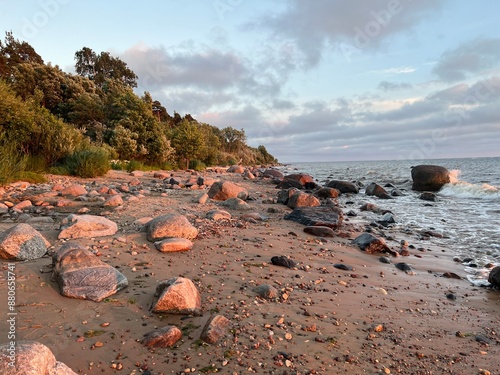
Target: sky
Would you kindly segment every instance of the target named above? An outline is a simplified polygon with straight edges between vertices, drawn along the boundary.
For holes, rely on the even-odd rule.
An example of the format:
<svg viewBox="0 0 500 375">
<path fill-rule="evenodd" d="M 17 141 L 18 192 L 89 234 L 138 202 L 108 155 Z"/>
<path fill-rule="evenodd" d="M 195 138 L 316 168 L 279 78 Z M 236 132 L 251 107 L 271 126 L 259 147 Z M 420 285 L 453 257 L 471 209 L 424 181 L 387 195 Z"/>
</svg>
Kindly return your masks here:
<svg viewBox="0 0 500 375">
<path fill-rule="evenodd" d="M 85 46 L 99 53 L 105 50 L 126 62 L 139 78 L 136 92 L 140 95 L 147 91 L 164 105 L 169 113 L 191 114 L 196 119 L 222 128 L 228 126 L 245 130 L 248 143 L 253 146 L 263 145 L 281 162 L 371 160 L 415 160 L 444 158 L 500 156 L 500 1 L 492 0 L 253 0 L 166 0 L 158 1 L 34 0 L 12 1 L 1 0 L 0 24 L 2 31 L 12 31 L 17 39 L 28 42 L 45 60 L 68 72 L 74 72 L 74 53 Z"/>
</svg>

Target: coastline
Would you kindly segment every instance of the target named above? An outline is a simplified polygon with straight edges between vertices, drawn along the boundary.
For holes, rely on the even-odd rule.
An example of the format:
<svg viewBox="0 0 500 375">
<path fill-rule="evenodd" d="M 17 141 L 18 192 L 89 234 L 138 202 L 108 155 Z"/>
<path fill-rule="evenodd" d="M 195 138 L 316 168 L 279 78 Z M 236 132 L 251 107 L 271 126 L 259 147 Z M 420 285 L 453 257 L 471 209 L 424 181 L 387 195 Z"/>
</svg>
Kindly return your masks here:
<svg viewBox="0 0 500 375">
<path fill-rule="evenodd" d="M 276 197 L 278 191 L 269 180 L 246 180 L 239 174 L 217 173 L 200 173 L 210 178 L 230 180 L 247 189 L 255 200 L 248 202 L 252 211 L 269 217 L 268 221 L 250 222 L 241 217 L 246 213 L 227 209 L 234 217 L 230 220 L 215 222 L 205 219 L 206 211 L 222 208 L 217 202 L 194 203 L 193 199 L 206 190 L 190 189 L 164 190 L 162 182 L 150 171 L 139 178 L 145 190 L 140 200 L 125 201 L 122 207 L 104 210 L 99 206 L 91 207 L 91 212 L 100 213 L 118 224 L 119 230 L 116 235 L 76 241 L 99 253 L 102 260 L 123 272 L 129 280 L 129 287 L 100 303 L 66 298 L 60 295 L 57 284 L 50 280 L 50 258 L 46 257 L 33 261 L 16 263 L 18 291 L 16 308 L 18 312 L 17 340 L 37 340 L 50 348 L 58 360 L 82 374 L 113 373 L 112 364 L 121 363 L 124 373 L 148 371 L 152 374 L 209 373 L 239 374 L 254 373 L 282 374 L 377 373 L 431 374 L 436 373 L 474 374 L 483 369 L 495 371 L 499 353 L 499 339 L 495 330 L 499 322 L 500 292 L 472 286 L 465 278 L 463 266 L 455 263 L 449 249 L 429 246 L 395 233 L 388 245 L 397 249 L 402 239 L 415 246 L 408 257 L 396 258 L 411 265 L 414 273 L 406 273 L 378 260 L 379 255 L 365 254 L 350 243 L 363 230 L 365 223 L 351 219 L 343 223 L 334 238 L 323 239 L 304 233 L 302 225 L 283 219 L 284 214 L 292 210 L 283 205 L 262 202 Z M 200 231 L 192 251 L 167 254 L 159 253 L 134 221 L 173 212 L 185 215 Z M 203 315 L 199 317 L 161 316 L 149 311 L 157 282 L 177 276 L 187 277 L 194 281 L 201 294 Z M 170 324 L 183 328 L 184 335 L 174 349 L 147 349 L 138 341 L 155 327 L 162 327 Z M 213 313 L 224 315 L 231 321 L 232 329 L 223 341 L 211 346 L 199 342 L 201 330 Z M 85 206 L 85 201 L 57 209 L 54 222 L 33 224 L 57 250 L 63 243 L 57 239 L 59 219 Z M 133 177 L 123 172 L 110 171 L 104 178 L 86 180 L 54 176 L 51 183 L 118 186 L 128 183 Z M 256 296 L 252 289 L 259 284 L 272 284 L 281 294 L 276 303 Z M 271 265 L 271 256 L 288 255 L 298 264 L 295 270 Z M 5 262 L 1 262 L 0 294 L 6 295 Z M 183 181 L 190 178 L 189 172 L 168 172 Z M 104 330 L 101 336 L 88 338 L 83 334 L 90 330 Z M 353 271 L 343 271 L 334 267 L 338 262 L 353 267 Z M 459 280 L 443 277 L 444 272 L 453 272 L 463 278 Z M 3 221 L 0 225 L 1 232 L 12 226 L 13 222 Z M 476 341 L 478 335 L 488 337 L 490 343 Z M 4 318 L 0 323 L 1 332 L 6 332 L 7 323 Z M 92 348 L 96 341 L 102 342 L 104 346 Z"/>
</svg>

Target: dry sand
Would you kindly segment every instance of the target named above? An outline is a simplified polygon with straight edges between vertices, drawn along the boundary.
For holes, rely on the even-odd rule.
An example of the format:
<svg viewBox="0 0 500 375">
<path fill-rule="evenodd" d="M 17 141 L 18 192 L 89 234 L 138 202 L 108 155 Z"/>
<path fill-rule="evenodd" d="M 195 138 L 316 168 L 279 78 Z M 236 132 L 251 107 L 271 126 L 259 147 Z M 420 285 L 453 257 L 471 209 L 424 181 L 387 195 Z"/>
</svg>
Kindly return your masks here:
<svg viewBox="0 0 500 375">
<path fill-rule="evenodd" d="M 362 224 L 346 220 L 337 237 L 324 241 L 303 232 L 303 226 L 283 219 L 284 213 L 291 211 L 285 206 L 261 203 L 263 199 L 275 197 L 277 192 L 272 183 L 264 180 L 244 180 L 240 175 L 207 173 L 209 177 L 229 179 L 247 188 L 256 201 L 249 203 L 254 211 L 270 216 L 268 222 L 250 223 L 240 219 L 241 212 L 232 211 L 233 219 L 216 223 L 205 219 L 205 212 L 220 206 L 213 202 L 202 205 L 191 201 L 201 190 L 170 190 L 162 194 L 154 189 L 162 183 L 149 172 L 139 179 L 152 191 L 138 201 L 126 202 L 121 209 L 106 209 L 90 205 L 90 214 L 102 214 L 119 224 L 119 232 L 114 236 L 76 241 L 97 252 L 103 261 L 119 269 L 130 280 L 128 288 L 99 303 L 62 297 L 50 276 L 50 256 L 34 261 L 16 263 L 17 285 L 17 340 L 35 340 L 47 345 L 59 359 L 80 374 L 179 374 L 183 373 L 260 374 L 464 374 L 499 373 L 500 291 L 473 287 L 465 278 L 464 267 L 453 262 L 451 249 L 429 248 L 429 244 L 393 232 L 395 239 L 387 244 L 398 249 L 400 238 L 428 251 L 410 250 L 411 256 L 397 259 L 412 265 L 415 274 L 408 274 L 378 260 L 379 255 L 369 255 L 350 245 L 351 240 L 364 229 Z M 134 220 L 173 212 L 184 214 L 201 231 L 190 252 L 165 254 L 158 252 Z M 196 317 L 154 314 L 149 311 L 157 282 L 177 276 L 193 279 L 202 296 L 203 317 Z M 139 342 L 145 333 L 167 325 L 177 325 L 185 334 L 174 348 L 148 350 Z M 214 312 L 230 318 L 232 326 L 226 338 L 215 345 L 206 345 L 198 339 L 204 324 Z M 118 185 L 134 179 L 126 173 L 112 171 L 105 178 L 72 182 Z M 271 284 L 280 291 L 281 296 L 278 302 L 266 301 L 256 296 L 252 289 L 259 284 Z M 2 334 L 7 331 L 6 312 L 6 261 L 0 276 L 1 311 L 3 315 L 0 324 Z M 59 223 L 35 225 L 57 250 L 63 243 L 57 239 Z M 272 265 L 269 259 L 276 255 L 288 255 L 299 265 L 295 270 Z M 86 202 L 75 202 L 76 206 L 55 208 L 59 219 L 86 206 Z M 444 272 L 454 272 L 464 278 L 460 280 L 441 277 Z M 345 271 L 333 267 L 337 262 L 352 266 L 355 270 Z M 52 176 L 52 182 L 69 183 L 69 178 Z M 267 213 L 268 207 L 280 208 L 282 213 Z M 186 172 L 174 172 L 183 181 L 189 176 Z M 477 342 L 478 334 L 488 338 L 490 343 Z M 13 223 L 1 222 L 0 231 L 9 228 Z M 91 331 L 102 331 L 99 336 L 85 337 Z M 457 296 L 455 301 L 446 297 L 450 292 Z M 0 343 L 7 342 L 7 337 L 0 337 Z"/>
</svg>

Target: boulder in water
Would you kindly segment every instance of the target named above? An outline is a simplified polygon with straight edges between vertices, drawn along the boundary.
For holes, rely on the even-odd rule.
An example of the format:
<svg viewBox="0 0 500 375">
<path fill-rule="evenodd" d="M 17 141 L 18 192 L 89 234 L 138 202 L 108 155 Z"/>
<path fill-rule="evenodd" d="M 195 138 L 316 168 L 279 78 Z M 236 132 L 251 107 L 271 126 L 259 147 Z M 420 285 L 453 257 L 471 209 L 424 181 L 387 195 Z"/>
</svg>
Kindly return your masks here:
<svg viewBox="0 0 500 375">
<path fill-rule="evenodd" d="M 418 191 L 439 191 L 442 186 L 450 182 L 449 170 L 444 167 L 433 165 L 418 165 L 411 168 L 411 174 L 413 182 L 412 189 Z"/>
<path fill-rule="evenodd" d="M 353 183 L 348 181 L 336 180 L 331 180 L 327 185 L 327 187 L 333 188 L 339 190 L 342 194 L 348 193 L 352 193 L 356 194 L 360 191 L 357 185 Z"/>
</svg>

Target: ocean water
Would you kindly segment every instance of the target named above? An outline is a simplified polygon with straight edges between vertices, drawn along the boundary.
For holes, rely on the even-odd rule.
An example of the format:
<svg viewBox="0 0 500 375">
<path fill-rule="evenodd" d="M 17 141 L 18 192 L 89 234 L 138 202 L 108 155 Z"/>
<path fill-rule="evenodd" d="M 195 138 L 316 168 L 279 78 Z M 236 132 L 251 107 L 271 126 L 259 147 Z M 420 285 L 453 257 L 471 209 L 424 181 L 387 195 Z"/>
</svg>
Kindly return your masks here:
<svg viewBox="0 0 500 375">
<path fill-rule="evenodd" d="M 339 202 L 347 212 L 351 208 L 357 212 L 363 202 L 371 202 L 382 208 L 391 210 L 397 221 L 395 228 L 405 233 L 418 233 L 429 229 L 443 235 L 442 239 L 433 237 L 429 241 L 436 245 L 446 247 L 461 259 L 470 258 L 480 267 L 490 263 L 500 264 L 500 158 L 486 158 L 443 159 L 411 161 L 407 160 L 389 161 L 295 163 L 287 165 L 283 168 L 285 173 L 294 173 L 303 172 L 312 175 L 321 185 L 332 179 L 340 180 L 359 181 L 365 186 L 373 182 L 383 186 L 388 182 L 394 185 L 405 194 L 390 200 L 383 200 L 364 194 L 364 187 L 357 196 L 341 197 Z M 450 171 L 451 183 L 445 185 L 437 194 L 439 202 L 429 202 L 419 199 L 420 192 L 412 191 L 411 166 L 421 164 L 441 165 Z M 360 212 L 358 216 L 369 221 L 381 218 L 370 212 Z M 353 205 L 345 206 L 346 200 L 355 201 Z"/>
</svg>

